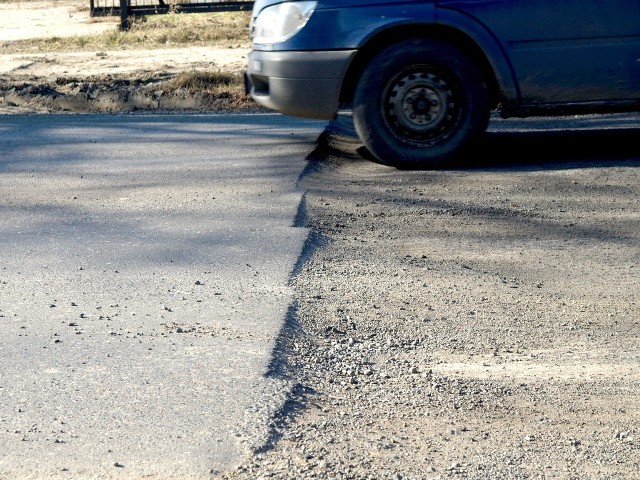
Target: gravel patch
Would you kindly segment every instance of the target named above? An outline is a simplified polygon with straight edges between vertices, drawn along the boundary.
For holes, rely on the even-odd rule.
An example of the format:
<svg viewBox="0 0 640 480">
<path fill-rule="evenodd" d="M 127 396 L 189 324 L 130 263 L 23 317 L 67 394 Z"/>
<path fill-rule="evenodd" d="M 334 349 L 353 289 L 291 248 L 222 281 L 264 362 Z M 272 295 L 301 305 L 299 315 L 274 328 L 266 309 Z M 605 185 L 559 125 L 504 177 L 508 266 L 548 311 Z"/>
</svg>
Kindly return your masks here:
<svg viewBox="0 0 640 480">
<path fill-rule="evenodd" d="M 307 191 L 301 218 L 313 231 L 306 248 L 306 259 L 292 280 L 297 296 L 270 374 L 287 380 L 292 387 L 288 403 L 273 423 L 271 441 L 253 452 L 253 459 L 221 479 L 280 478 L 390 479 L 491 478 L 632 479 L 640 472 L 640 406 L 638 279 L 640 222 L 639 155 L 629 153 L 627 143 L 612 143 L 595 161 L 586 152 L 599 150 L 601 138 L 588 127 L 554 141 L 547 133 L 517 134 L 517 122 L 495 122 L 479 160 L 501 144 L 506 150 L 474 167 L 431 172 L 403 172 L 367 161 L 358 154 L 359 145 L 339 121 L 329 128 L 299 185 Z M 577 140 L 583 152 L 543 154 L 548 146 Z M 629 137 L 634 132 L 609 133 Z"/>
</svg>

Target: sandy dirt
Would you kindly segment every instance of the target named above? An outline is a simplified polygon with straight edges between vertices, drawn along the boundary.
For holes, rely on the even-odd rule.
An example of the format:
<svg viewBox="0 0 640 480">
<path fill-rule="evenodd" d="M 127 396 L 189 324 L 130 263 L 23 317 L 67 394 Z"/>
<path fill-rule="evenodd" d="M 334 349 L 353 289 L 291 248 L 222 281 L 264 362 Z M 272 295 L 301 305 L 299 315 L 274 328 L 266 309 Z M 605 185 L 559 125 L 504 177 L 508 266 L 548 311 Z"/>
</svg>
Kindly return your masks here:
<svg viewBox="0 0 640 480">
<path fill-rule="evenodd" d="M 74 77 L 79 78 L 103 75 L 116 75 L 123 78 L 137 77 L 143 74 L 176 73 L 192 70 L 210 70 L 241 71 L 246 65 L 246 50 L 205 47 L 189 47 L 188 52 L 183 48 L 169 48 L 144 51 L 104 51 L 34 54 L 0 54 L 0 76 L 5 75 L 17 79 L 37 78 L 52 81 L 60 77 Z"/>
<path fill-rule="evenodd" d="M 77 35 L 89 35 L 103 32 L 117 27 L 119 19 L 113 18 L 94 19 L 90 17 L 88 0 L 80 2 L 76 0 L 68 1 L 54 0 L 49 2 L 39 1 L 21 1 L 6 3 L 0 3 L 0 16 L 3 24 L 0 30 L 0 42 L 37 38 L 62 37 Z"/>
</svg>

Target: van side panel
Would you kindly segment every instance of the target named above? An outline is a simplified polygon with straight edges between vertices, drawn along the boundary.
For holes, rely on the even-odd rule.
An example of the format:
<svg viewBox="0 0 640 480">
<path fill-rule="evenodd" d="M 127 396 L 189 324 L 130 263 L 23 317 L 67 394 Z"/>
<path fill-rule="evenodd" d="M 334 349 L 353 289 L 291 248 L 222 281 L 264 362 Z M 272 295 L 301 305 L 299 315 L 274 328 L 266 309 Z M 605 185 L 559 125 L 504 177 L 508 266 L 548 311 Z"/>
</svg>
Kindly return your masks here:
<svg viewBox="0 0 640 480">
<path fill-rule="evenodd" d="M 450 9 L 473 18 L 492 32 L 509 59 L 524 103 L 541 103 L 595 101 L 620 101 L 640 98 L 640 0 L 502 0 L 439 0 L 438 5 L 444 9 Z"/>
<path fill-rule="evenodd" d="M 497 80 L 501 95 L 506 102 L 513 103 L 518 103 L 521 99 L 514 71 L 505 51 L 500 41 L 480 22 L 476 19 L 460 11 L 448 9 L 437 9 L 437 23 L 442 26 L 446 26 L 459 31 L 467 36 L 481 49 L 488 60 L 493 70 Z"/>
</svg>

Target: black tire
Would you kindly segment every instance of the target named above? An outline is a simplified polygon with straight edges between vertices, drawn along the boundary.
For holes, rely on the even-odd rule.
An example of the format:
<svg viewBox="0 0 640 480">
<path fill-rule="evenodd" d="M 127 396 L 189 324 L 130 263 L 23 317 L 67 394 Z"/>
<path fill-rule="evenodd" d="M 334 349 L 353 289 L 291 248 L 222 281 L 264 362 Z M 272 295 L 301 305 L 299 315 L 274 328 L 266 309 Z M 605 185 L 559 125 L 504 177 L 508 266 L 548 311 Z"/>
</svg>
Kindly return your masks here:
<svg viewBox="0 0 640 480">
<path fill-rule="evenodd" d="M 383 50 L 371 60 L 364 70 L 354 94 L 353 117 L 357 134 L 374 157 L 382 163 L 400 168 L 432 169 L 444 167 L 463 151 L 467 145 L 486 130 L 490 112 L 488 92 L 481 73 L 474 61 L 458 48 L 446 42 L 433 39 L 416 39 L 397 43 Z"/>
</svg>

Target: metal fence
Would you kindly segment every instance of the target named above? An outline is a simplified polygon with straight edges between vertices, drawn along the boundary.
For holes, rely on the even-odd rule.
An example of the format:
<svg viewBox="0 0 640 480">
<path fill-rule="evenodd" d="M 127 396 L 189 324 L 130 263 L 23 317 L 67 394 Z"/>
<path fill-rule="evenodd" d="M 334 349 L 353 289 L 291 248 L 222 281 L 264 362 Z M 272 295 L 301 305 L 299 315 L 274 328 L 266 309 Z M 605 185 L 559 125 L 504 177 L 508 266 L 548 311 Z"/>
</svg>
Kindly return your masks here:
<svg viewBox="0 0 640 480">
<path fill-rule="evenodd" d="M 254 1 L 252 0 L 237 0 L 233 1 L 221 0 L 90 0 L 90 17 L 111 16 L 120 16 L 121 20 L 121 30 L 127 30 L 129 26 L 129 17 L 137 15 L 146 15 L 176 13 L 191 13 L 225 11 L 233 11 L 252 10 Z"/>
</svg>

